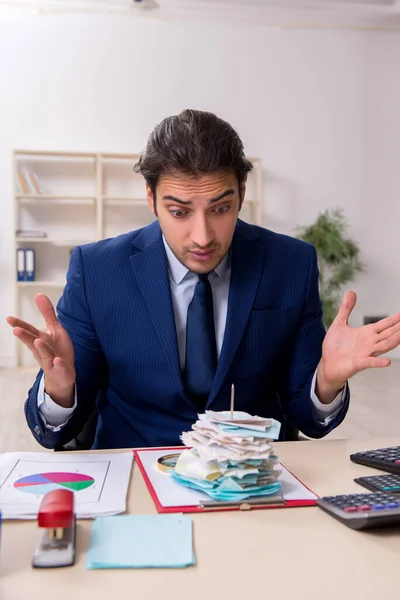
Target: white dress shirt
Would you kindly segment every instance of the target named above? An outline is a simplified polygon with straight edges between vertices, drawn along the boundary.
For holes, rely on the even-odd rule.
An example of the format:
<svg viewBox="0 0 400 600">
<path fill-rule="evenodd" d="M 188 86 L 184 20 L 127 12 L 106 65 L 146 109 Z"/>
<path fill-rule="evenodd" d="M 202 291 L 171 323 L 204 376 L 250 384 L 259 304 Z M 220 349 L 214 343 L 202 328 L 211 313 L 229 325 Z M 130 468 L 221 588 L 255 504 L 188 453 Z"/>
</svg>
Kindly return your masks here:
<svg viewBox="0 0 400 600">
<path fill-rule="evenodd" d="M 198 278 L 197 274 L 189 271 L 175 256 L 163 237 L 164 245 L 168 260 L 170 285 L 177 335 L 180 365 L 183 372 L 185 366 L 186 324 L 188 307 L 193 297 Z M 231 272 L 230 253 L 228 253 L 214 271 L 209 274 L 209 281 L 212 289 L 217 355 L 220 355 L 224 336 L 227 314 L 229 288 Z M 44 390 L 44 375 L 38 388 L 38 403 L 39 411 L 47 428 L 57 432 L 64 425 L 75 409 L 77 402 L 76 389 L 74 404 L 71 408 L 63 408 L 56 404 Z M 344 400 L 344 390 L 340 392 L 333 402 L 327 405 L 321 403 L 315 393 L 315 387 L 316 371 L 312 381 L 310 396 L 316 411 L 317 418 L 323 425 L 327 425 L 338 413 Z"/>
</svg>

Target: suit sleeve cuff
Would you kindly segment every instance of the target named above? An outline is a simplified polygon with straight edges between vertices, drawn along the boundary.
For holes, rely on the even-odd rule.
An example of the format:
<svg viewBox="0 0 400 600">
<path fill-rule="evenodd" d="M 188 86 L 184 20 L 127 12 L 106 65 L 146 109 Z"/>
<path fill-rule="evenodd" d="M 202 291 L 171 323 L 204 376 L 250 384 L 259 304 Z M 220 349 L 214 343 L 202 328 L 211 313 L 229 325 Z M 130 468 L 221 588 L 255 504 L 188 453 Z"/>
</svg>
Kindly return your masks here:
<svg viewBox="0 0 400 600">
<path fill-rule="evenodd" d="M 317 418 L 321 425 L 326 426 L 337 416 L 341 409 L 343 405 L 347 387 L 347 383 L 332 402 L 328 404 L 321 403 L 317 396 L 315 392 L 315 388 L 317 371 L 315 371 L 312 381 L 311 386 L 311 400 L 314 406 Z"/>
<path fill-rule="evenodd" d="M 77 397 L 76 384 L 75 387 L 75 394 L 74 403 L 71 408 L 64 408 L 55 403 L 45 391 L 44 386 L 44 374 L 43 374 L 40 381 L 37 397 L 37 402 L 39 413 L 47 429 L 57 432 L 65 425 L 77 406 Z"/>
</svg>

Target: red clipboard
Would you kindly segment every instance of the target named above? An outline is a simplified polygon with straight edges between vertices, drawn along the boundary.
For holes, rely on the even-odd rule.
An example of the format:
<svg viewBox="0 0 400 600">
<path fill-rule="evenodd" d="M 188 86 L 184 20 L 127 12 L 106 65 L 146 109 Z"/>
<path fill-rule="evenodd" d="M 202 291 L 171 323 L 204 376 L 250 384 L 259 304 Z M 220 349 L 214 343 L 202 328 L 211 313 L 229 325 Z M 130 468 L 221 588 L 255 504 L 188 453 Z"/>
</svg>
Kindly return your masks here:
<svg viewBox="0 0 400 600">
<path fill-rule="evenodd" d="M 286 489 L 295 487 L 299 489 L 298 498 L 296 498 L 296 491 L 281 495 L 272 495 L 263 499 L 263 503 L 252 503 L 251 499 L 233 503 L 209 500 L 201 500 L 196 504 L 192 504 L 190 500 L 184 503 L 165 501 L 167 494 L 159 492 L 166 483 L 165 478 L 169 478 L 168 474 L 160 472 L 157 468 L 157 460 L 160 456 L 174 452 L 182 452 L 186 447 L 173 447 L 149 448 L 133 451 L 136 461 L 150 494 L 159 513 L 186 513 L 239 510 L 252 510 L 272 508 L 287 508 L 294 507 L 315 506 L 318 496 L 303 483 L 280 462 L 286 482 L 290 482 Z M 171 491 L 173 486 L 178 495 L 188 498 L 194 492 L 169 479 L 167 485 Z M 199 493 L 202 498 L 207 496 L 203 493 Z M 281 486 L 284 487 L 285 481 Z"/>
</svg>

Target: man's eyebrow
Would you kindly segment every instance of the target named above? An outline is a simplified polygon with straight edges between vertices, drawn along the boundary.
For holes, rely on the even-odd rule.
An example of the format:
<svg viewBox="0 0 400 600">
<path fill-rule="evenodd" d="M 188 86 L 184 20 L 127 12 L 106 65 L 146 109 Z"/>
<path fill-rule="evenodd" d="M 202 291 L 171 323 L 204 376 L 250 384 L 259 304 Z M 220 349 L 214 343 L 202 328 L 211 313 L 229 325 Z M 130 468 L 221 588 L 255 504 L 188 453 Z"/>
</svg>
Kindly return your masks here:
<svg viewBox="0 0 400 600">
<path fill-rule="evenodd" d="M 184 205 L 190 205 L 193 203 L 190 201 L 185 201 L 171 195 L 166 195 L 161 198 L 165 201 L 171 201 Z M 235 194 L 235 191 L 232 189 L 228 189 L 220 195 L 216 197 L 209 200 L 209 203 L 214 203 L 219 201 L 228 196 Z"/>
</svg>

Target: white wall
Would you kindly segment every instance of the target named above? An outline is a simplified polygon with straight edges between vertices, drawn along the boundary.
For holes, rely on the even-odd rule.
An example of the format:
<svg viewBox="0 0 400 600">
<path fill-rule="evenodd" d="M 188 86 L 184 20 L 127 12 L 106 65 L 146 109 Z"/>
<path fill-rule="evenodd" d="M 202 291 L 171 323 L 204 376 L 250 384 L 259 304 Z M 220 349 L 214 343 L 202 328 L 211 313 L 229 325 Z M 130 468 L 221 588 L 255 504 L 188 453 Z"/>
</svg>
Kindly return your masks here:
<svg viewBox="0 0 400 600">
<path fill-rule="evenodd" d="M 129 152 L 141 150 L 153 126 L 164 117 L 189 107 L 212 110 L 232 123 L 241 134 L 248 155 L 261 156 L 265 168 L 264 225 L 290 234 L 296 224 L 305 224 L 314 219 L 319 211 L 329 207 L 343 207 L 351 224 L 350 232 L 361 244 L 363 258 L 369 270 L 353 284 L 360 297 L 352 321 L 360 325 L 364 314 L 389 314 L 400 309 L 399 269 L 397 233 L 400 220 L 400 80 L 399 73 L 400 35 L 338 30 L 286 30 L 237 24 L 223 25 L 166 22 L 111 15 L 83 16 L 61 15 L 0 24 L 0 267 L 1 283 L 0 306 L 0 364 L 11 364 L 14 346 L 12 334 L 4 319 L 13 309 L 14 269 L 11 156 L 12 148 L 21 148 Z"/>
</svg>

